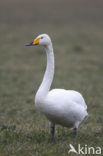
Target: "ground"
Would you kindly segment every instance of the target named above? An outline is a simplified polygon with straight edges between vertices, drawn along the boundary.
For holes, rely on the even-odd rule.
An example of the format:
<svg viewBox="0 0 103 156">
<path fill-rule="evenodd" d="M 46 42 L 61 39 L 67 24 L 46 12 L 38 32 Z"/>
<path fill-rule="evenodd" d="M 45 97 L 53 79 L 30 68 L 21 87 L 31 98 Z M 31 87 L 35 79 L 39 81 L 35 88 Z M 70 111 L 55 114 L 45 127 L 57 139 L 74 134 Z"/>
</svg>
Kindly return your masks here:
<svg viewBox="0 0 103 156">
<path fill-rule="evenodd" d="M 65 1 L 67 0 L 55 1 L 53 0 L 49 1 L 45 0 L 41 2 L 40 0 L 36 1 L 31 0 L 29 1 L 23 1 L 11 0 L 7 2 L 3 1 L 0 5 L 0 156 L 67 156 L 69 148 L 69 144 L 73 144 L 76 149 L 79 143 L 82 146 L 86 145 L 94 147 L 102 147 L 102 155 L 103 153 L 103 84 L 103 11 L 103 2 L 98 0 L 91 1 L 73 0 Z M 46 64 L 46 58 L 44 48 L 40 47 L 25 47 L 25 44 L 33 40 L 39 33 L 46 33 L 51 36 L 53 43 L 55 55 L 55 61 L 56 67 L 54 80 L 51 88 L 62 88 L 76 90 L 82 93 L 88 106 L 89 118 L 83 121 L 78 130 L 78 135 L 75 141 L 73 137 L 73 130 L 59 126 L 56 126 L 55 136 L 56 142 L 52 144 L 50 137 L 49 128 L 49 124 L 46 118 L 36 110 L 34 103 L 34 96 L 42 80 Z M 76 154 L 71 153 L 70 155 L 72 156 Z"/>
</svg>

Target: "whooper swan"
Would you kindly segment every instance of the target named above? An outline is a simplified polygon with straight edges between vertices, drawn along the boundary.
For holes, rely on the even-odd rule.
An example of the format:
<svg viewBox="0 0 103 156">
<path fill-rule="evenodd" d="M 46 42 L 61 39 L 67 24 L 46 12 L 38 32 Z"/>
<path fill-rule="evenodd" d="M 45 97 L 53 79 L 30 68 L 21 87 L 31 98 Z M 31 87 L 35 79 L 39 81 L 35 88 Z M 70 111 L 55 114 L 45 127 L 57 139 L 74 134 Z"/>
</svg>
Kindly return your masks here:
<svg viewBox="0 0 103 156">
<path fill-rule="evenodd" d="M 87 111 L 87 106 L 82 96 L 79 92 L 73 90 L 57 89 L 50 90 L 51 84 L 53 80 L 54 74 L 54 56 L 52 43 L 50 37 L 46 34 L 41 34 L 32 42 L 26 45 L 26 46 L 30 46 L 41 45 L 45 47 L 47 58 L 47 65 L 43 80 L 36 94 L 35 99 L 35 105 L 39 111 L 43 113 L 47 118 L 50 122 L 50 130 L 52 138 L 54 141 L 55 125 L 56 123 L 65 127 L 73 127 L 74 129 L 73 133 L 75 137 L 77 134 L 77 129 L 79 125 L 88 114 Z"/>
</svg>

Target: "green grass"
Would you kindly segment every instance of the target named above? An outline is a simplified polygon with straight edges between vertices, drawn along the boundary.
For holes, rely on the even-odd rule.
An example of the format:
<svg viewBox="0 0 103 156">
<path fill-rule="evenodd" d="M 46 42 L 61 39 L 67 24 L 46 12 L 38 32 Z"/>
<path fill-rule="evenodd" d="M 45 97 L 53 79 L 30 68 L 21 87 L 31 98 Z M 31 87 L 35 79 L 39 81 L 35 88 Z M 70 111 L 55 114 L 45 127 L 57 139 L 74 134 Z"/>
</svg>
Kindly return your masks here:
<svg viewBox="0 0 103 156">
<path fill-rule="evenodd" d="M 69 144 L 73 144 L 77 148 L 78 144 L 97 147 L 98 146 L 102 147 L 102 155 L 103 153 L 103 84 L 103 28 L 102 30 L 103 22 L 103 2 L 94 0 L 94 4 L 88 0 L 85 2 L 81 0 L 65 1 L 50 1 L 44 0 L 44 4 L 39 0 L 37 2 L 31 1 L 14 1 L 12 0 L 6 3 L 1 1 L 0 10 L 0 76 L 0 156 L 68 156 Z M 25 47 L 25 44 L 34 39 L 39 33 L 47 33 L 51 36 L 53 43 L 55 55 L 56 70 L 52 88 L 58 88 L 73 89 L 82 93 L 88 106 L 89 118 L 81 124 L 78 130 L 78 135 L 76 141 L 74 142 L 72 129 L 64 128 L 57 125 L 55 134 L 56 142 L 55 144 L 51 142 L 49 130 L 49 123 L 45 117 L 35 109 L 34 102 L 34 96 L 42 80 L 46 64 L 46 58 L 44 50 L 42 47 Z M 69 155 L 73 155 L 73 153 Z"/>
</svg>

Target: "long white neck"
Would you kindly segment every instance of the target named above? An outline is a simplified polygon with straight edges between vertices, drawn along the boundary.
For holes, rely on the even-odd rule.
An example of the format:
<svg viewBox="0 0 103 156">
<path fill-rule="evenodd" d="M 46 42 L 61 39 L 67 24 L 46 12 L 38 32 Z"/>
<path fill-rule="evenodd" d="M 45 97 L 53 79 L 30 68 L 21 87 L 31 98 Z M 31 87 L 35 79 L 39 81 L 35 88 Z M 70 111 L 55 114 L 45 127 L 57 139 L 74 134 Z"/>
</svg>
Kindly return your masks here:
<svg viewBox="0 0 103 156">
<path fill-rule="evenodd" d="M 47 63 L 46 70 L 44 75 L 43 80 L 36 94 L 36 97 L 45 97 L 48 93 L 50 89 L 52 81 L 53 81 L 54 73 L 54 55 L 53 51 L 52 42 L 51 44 L 45 47 L 46 51 L 47 59 Z"/>
</svg>

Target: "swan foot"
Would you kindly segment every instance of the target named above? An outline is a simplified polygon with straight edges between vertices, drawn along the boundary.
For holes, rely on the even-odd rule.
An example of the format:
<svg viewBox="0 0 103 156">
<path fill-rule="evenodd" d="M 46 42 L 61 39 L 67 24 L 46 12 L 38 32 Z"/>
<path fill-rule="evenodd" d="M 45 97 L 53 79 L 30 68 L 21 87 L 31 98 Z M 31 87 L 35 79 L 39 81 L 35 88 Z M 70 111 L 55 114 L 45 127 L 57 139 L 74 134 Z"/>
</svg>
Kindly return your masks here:
<svg viewBox="0 0 103 156">
<path fill-rule="evenodd" d="M 77 133 L 77 128 L 75 127 L 73 131 L 74 136 L 76 139 Z"/>
<path fill-rule="evenodd" d="M 55 130 L 55 126 L 52 122 L 50 126 L 50 131 L 53 143 L 54 141 L 55 143 L 55 136 L 54 138 Z"/>
</svg>

